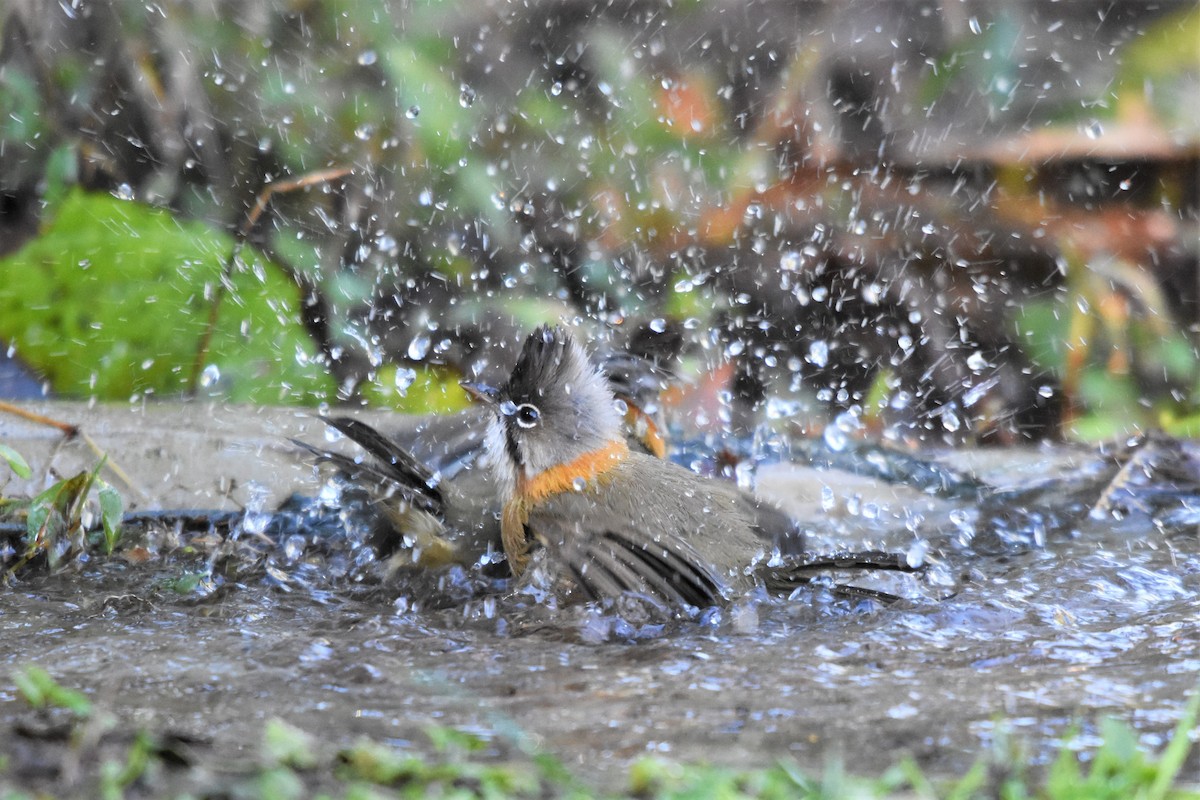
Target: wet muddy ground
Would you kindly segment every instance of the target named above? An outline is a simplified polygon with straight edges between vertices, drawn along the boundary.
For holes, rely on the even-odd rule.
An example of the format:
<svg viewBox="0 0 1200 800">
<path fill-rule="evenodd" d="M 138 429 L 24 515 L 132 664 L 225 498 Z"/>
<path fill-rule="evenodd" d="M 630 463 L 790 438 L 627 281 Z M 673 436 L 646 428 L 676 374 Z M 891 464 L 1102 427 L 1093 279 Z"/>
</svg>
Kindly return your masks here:
<svg viewBox="0 0 1200 800">
<path fill-rule="evenodd" d="M 178 737 L 194 770 L 232 774 L 257 762 L 264 721 L 281 717 L 333 749 L 362 738 L 427 750 L 429 726 L 452 726 L 484 736 L 497 760 L 534 747 L 555 754 L 583 778 L 602 783 L 644 754 L 738 766 L 766 765 L 786 757 L 817 773 L 833 757 L 857 774 L 877 774 L 907 754 L 934 775 L 962 774 L 1007 729 L 1039 764 L 1075 729 L 1080 747 L 1094 746 L 1097 720 L 1110 715 L 1133 723 L 1145 746 L 1161 747 L 1200 677 L 1200 472 L 1200 448 L 1164 440 L 1130 451 L 1063 448 L 945 454 L 929 459 L 990 488 L 981 492 L 923 491 L 858 470 L 813 468 L 811 457 L 759 466 L 757 486 L 807 522 L 815 542 L 851 542 L 924 552 L 930 566 L 916 577 L 855 576 L 848 582 L 901 596 L 891 603 L 848 596 L 823 579 L 788 598 L 745 598 L 725 609 L 684 621 L 638 620 L 596 607 L 548 608 L 525 597 L 484 598 L 433 610 L 428 581 L 378 580 L 317 540 L 324 533 L 292 529 L 236 566 L 216 559 L 205 536 L 188 543 L 161 532 L 148 537 L 150 557 L 99 557 L 56 574 L 28 571 L 0 596 L 0 674 L 35 663 L 121 719 L 123 727 Z M 132 465 L 141 447 L 155 447 L 159 465 L 176 460 L 180 441 L 196 464 L 168 483 L 178 505 L 189 491 L 211 492 L 213 508 L 242 491 L 271 504 L 295 488 L 315 496 L 322 486 L 311 470 L 274 468 L 293 456 L 279 434 L 316 427 L 290 412 L 229 422 L 220 409 L 183 422 L 167 413 L 127 424 L 120 415 L 88 424 Z M 54 787 L 60 765 L 30 729 L 30 712 L 6 677 L 0 684 L 0 741 L 11 759 L 7 780 Z M 227 472 L 224 496 L 206 476 L 201 440 L 216 441 L 213 452 L 237 452 L 246 480 Z M 8 421 L 5 442 L 35 450 L 34 435 Z M 262 432 L 260 449 L 247 444 L 238 425 Z M 175 427 L 174 435 L 148 445 L 159 424 Z M 1200 782 L 1195 752 L 1183 777 Z M 70 458 L 61 447 L 47 457 Z"/>
</svg>

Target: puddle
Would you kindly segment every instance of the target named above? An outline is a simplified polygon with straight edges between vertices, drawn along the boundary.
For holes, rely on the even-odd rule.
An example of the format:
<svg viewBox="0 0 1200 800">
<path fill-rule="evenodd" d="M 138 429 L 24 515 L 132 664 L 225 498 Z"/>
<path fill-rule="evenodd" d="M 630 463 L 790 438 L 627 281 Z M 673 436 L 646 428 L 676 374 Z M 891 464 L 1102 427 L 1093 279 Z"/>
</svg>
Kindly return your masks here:
<svg viewBox="0 0 1200 800">
<path fill-rule="evenodd" d="M 1132 722 L 1146 746 L 1161 747 L 1200 671 L 1200 543 L 1192 510 L 1200 507 L 1196 448 L 1173 443 L 1116 485 L 1113 457 L 1076 449 L 948 454 L 942 466 L 968 472 L 1001 492 L 937 492 L 880 484 L 799 465 L 761 466 L 762 483 L 819 536 L 852 537 L 878 547 L 919 548 L 931 567 L 888 591 L 903 598 L 891 604 L 844 596 L 828 580 L 801 587 L 790 598 L 748 598 L 688 621 L 640 619 L 586 606 L 551 609 L 529 597 L 495 597 L 496 583 L 464 576 L 379 579 L 360 534 L 319 535 L 306 526 L 302 505 L 291 516 L 264 513 L 243 519 L 236 546 L 217 535 L 195 538 L 187 549 L 164 534 L 150 541 L 157 556 L 137 565 L 121 558 L 97 559 L 57 575 L 27 574 L 5 594 L 0 609 L 1 669 L 36 663 L 135 725 L 189 737 L 207 762 L 229 766 L 254 760 L 264 721 L 279 715 L 333 748 L 365 736 L 398 746 L 423 746 L 428 725 L 449 725 L 486 736 L 495 758 L 531 745 L 553 752 L 581 776 L 598 778 L 647 754 L 737 766 L 767 765 L 785 756 L 818 773 L 829 758 L 840 758 L 854 773 L 876 774 L 908 754 L 933 774 L 960 774 L 1005 730 L 1023 739 L 1037 764 L 1077 725 L 1087 743 L 1099 719 L 1109 714 Z M 0 731 L 10 731 L 26 711 L 9 684 L 0 688 Z"/>
</svg>

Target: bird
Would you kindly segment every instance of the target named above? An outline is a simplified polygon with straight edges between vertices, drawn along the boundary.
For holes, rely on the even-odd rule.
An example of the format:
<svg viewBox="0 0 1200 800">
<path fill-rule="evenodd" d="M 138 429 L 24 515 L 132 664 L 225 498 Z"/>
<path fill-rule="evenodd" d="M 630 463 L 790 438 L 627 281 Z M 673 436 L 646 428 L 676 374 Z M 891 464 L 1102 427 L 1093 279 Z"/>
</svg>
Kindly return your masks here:
<svg viewBox="0 0 1200 800">
<path fill-rule="evenodd" d="M 298 439 L 290 440 L 317 463 L 336 467 L 343 487 L 365 494 L 375 522 L 372 544 L 393 570 L 405 568 L 434 569 L 454 564 L 468 567 L 491 561 L 494 553 L 501 552 L 500 507 L 491 470 L 478 463 L 491 412 L 488 408 L 476 406 L 459 413 L 433 416 L 414 427 L 384 433 L 350 416 L 318 415 L 325 424 L 360 447 L 367 457 L 355 457 L 336 450 L 315 447 Z M 598 362 L 621 419 L 621 429 L 630 449 L 662 459 L 668 454 L 659 395 L 679 379 L 656 359 L 620 349 L 607 349 L 599 355 Z"/>
<path fill-rule="evenodd" d="M 632 595 L 671 610 L 698 609 L 724 604 L 757 586 L 779 591 L 796 588 L 813 569 L 858 567 L 911 570 L 903 555 L 877 551 L 809 553 L 800 525 L 779 508 L 725 480 L 704 477 L 658 456 L 665 448 L 652 414 L 640 410 L 630 380 L 611 377 L 565 327 L 543 325 L 529 335 L 506 382 L 496 387 L 466 380 L 461 384 L 485 411 L 471 417 L 451 421 L 463 446 L 442 446 L 442 464 L 454 463 L 461 472 L 448 480 L 395 440 L 350 417 L 322 417 L 326 423 L 365 449 L 368 458 L 360 459 L 296 442 L 319 461 L 335 464 L 352 484 L 365 488 L 381 510 L 385 528 L 408 544 L 395 555 L 407 566 L 434 568 L 450 564 L 490 566 L 501 560 L 517 584 L 537 578 L 529 568 L 535 556 L 550 569 L 555 585 L 602 603 Z M 450 430 L 444 422 L 421 433 L 427 448 L 439 438 L 432 430 Z"/>
<path fill-rule="evenodd" d="M 485 466 L 491 471 L 501 506 L 501 543 L 511 572 L 518 580 L 526 573 L 534 550 L 544 548 L 554 566 L 590 600 L 611 600 L 631 593 L 675 608 L 719 605 L 759 584 L 776 589 L 794 584 L 797 574 L 816 565 L 906 569 L 902 556 L 884 553 L 845 553 L 814 557 L 805 551 L 805 538 L 797 523 L 779 508 L 726 481 L 704 478 L 681 466 L 630 447 L 622 433 L 620 405 L 602 371 L 569 331 L 560 326 L 540 326 L 526 339 L 508 381 L 499 387 L 465 381 L 463 387 L 493 413 L 484 437 Z"/>
</svg>

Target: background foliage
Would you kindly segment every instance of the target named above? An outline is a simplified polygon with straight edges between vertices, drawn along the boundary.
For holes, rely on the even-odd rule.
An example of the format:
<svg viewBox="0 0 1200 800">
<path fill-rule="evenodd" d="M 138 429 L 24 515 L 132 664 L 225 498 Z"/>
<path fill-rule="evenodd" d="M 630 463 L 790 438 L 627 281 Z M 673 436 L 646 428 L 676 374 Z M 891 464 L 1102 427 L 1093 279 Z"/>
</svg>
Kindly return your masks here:
<svg viewBox="0 0 1200 800">
<path fill-rule="evenodd" d="M 0 20 L 0 341 L 56 394 L 110 398 L 202 392 L 257 402 L 384 401 L 412 410 L 459 404 L 458 375 L 503 373 L 513 344 L 536 321 L 578 319 L 600 339 L 669 361 L 687 375 L 717 370 L 709 384 L 732 401 L 734 426 L 750 426 L 764 408 L 773 418 L 845 413 L 896 438 L 1012 440 L 1071 432 L 1098 437 L 1156 423 L 1191 430 L 1198 386 L 1197 183 L 1200 10 L 1193 4 L 956 4 L 694 3 L 378 4 L 283 0 L 150 4 L 114 0 L 49 8 L 24 0 Z M 271 195 L 267 214 L 251 214 L 264 188 L 333 167 L 351 172 Z"/>
</svg>

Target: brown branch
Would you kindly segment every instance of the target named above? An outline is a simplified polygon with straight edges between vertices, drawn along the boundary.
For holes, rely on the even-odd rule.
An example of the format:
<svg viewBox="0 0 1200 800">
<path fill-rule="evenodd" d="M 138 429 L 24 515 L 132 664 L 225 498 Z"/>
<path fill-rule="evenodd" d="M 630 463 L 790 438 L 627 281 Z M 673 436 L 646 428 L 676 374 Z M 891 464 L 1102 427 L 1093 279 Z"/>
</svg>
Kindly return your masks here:
<svg viewBox="0 0 1200 800">
<path fill-rule="evenodd" d="M 80 433 L 80 429 L 77 425 L 65 422 L 21 408 L 5 401 L 0 400 L 0 412 L 8 413 L 34 423 L 55 428 L 62 432 L 67 439 L 73 438 Z"/>
<path fill-rule="evenodd" d="M 228 288 L 232 283 L 234 267 L 250 234 L 267 208 L 274 195 L 289 192 L 332 181 L 352 173 L 352 168 L 336 167 L 316 171 L 294 178 L 272 182 L 266 185 L 256 198 L 256 202 L 237 229 L 234 246 L 224 264 L 221 279 L 218 284 L 209 311 L 209 318 L 198 346 L 186 392 L 190 396 L 194 396 L 206 362 L 221 305 Z"/>
</svg>

